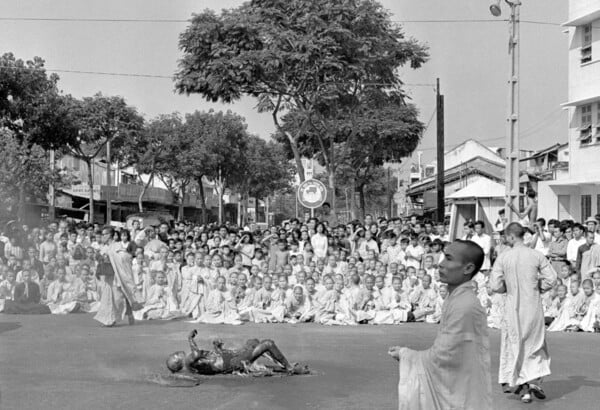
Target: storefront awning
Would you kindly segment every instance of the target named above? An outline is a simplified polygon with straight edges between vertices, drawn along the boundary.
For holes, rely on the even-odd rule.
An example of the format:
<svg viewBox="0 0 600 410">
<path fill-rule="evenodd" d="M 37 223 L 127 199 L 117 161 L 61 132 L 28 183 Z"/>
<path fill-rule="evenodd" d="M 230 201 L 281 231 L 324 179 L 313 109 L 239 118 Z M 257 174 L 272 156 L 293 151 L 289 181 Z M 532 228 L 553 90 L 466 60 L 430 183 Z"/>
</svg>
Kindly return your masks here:
<svg viewBox="0 0 600 410">
<path fill-rule="evenodd" d="M 595 102 L 600 101 L 600 95 L 596 95 L 596 96 L 587 97 L 575 100 L 574 100 L 561 104 L 562 109 L 567 109 L 571 107 L 575 107 L 588 104 Z"/>
<path fill-rule="evenodd" d="M 590 23 L 598 19 L 600 19 L 600 10 L 596 10 L 592 12 L 572 19 L 562 24 L 562 26 L 571 26 L 573 27 L 585 25 Z"/>
</svg>

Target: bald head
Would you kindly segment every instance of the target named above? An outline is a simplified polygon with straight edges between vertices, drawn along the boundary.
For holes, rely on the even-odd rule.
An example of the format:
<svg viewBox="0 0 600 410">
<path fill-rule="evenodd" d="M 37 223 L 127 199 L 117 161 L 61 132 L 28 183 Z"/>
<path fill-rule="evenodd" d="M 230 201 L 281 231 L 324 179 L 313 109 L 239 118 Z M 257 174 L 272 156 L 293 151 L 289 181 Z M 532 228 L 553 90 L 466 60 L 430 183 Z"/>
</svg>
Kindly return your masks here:
<svg viewBox="0 0 600 410">
<path fill-rule="evenodd" d="M 505 235 L 506 237 L 513 236 L 516 238 L 521 239 L 524 237 L 525 233 L 525 228 L 520 224 L 516 222 L 511 222 L 505 229 Z"/>
<path fill-rule="evenodd" d="M 461 258 L 464 265 L 473 264 L 473 269 L 472 276 L 478 273 L 482 266 L 484 262 L 485 256 L 483 249 L 476 243 L 472 241 L 466 240 L 457 240 L 450 246 L 456 246 L 458 251 L 457 253 Z"/>
</svg>

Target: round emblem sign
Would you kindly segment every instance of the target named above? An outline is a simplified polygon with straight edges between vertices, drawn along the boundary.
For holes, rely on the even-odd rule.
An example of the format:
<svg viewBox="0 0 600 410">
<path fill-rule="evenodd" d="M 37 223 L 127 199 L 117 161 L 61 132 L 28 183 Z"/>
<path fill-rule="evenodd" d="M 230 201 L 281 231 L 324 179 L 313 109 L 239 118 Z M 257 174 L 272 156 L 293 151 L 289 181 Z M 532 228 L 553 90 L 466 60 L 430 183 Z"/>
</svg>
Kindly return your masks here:
<svg viewBox="0 0 600 410">
<path fill-rule="evenodd" d="M 297 191 L 297 196 L 298 200 L 302 206 L 312 209 L 316 208 L 321 207 L 326 200 L 327 196 L 327 190 L 324 184 L 320 180 L 310 179 L 312 180 L 307 180 L 300 184 Z"/>
</svg>

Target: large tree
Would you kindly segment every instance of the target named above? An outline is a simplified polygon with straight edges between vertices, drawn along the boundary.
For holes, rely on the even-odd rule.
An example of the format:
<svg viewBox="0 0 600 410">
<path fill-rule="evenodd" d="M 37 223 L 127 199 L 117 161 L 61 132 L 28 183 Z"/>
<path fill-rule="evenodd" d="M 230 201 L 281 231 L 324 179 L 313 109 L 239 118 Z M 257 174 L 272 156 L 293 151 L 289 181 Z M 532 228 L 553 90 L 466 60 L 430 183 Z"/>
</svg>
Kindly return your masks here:
<svg viewBox="0 0 600 410">
<path fill-rule="evenodd" d="M 207 11 L 194 16 L 190 25 L 180 36 L 180 47 L 184 53 L 176 79 L 176 89 L 185 93 L 199 93 L 209 100 L 229 102 L 246 95 L 259 98 L 258 110 L 271 113 L 278 132 L 286 138 L 295 161 L 300 180 L 304 180 L 299 138 L 311 128 L 314 133 L 322 133 L 322 139 L 332 139 L 336 132 L 329 119 L 352 112 L 356 104 L 356 95 L 367 87 L 395 90 L 400 93 L 402 83 L 398 75 L 398 67 L 408 64 L 417 69 L 427 58 L 426 48 L 412 39 L 406 39 L 401 29 L 391 22 L 389 13 L 374 0 L 252 0 L 235 9 L 223 11 L 220 15 Z M 331 151 L 327 150 L 326 142 L 321 140 L 321 153 L 329 172 L 332 184 L 336 166 L 335 143 L 330 143 Z M 297 127 L 285 128 L 281 116 L 292 110 L 296 111 Z"/>
<path fill-rule="evenodd" d="M 61 179 L 59 172 L 50 168 L 46 151 L 36 144 L 32 144 L 16 136 L 14 132 L 6 128 L 0 128 L 0 150 L 2 157 L 0 164 L 0 206 L 1 210 L 0 219 L 17 217 L 21 221 L 25 202 L 44 202 L 50 184 L 58 184 Z"/>
<path fill-rule="evenodd" d="M 134 133 L 124 141 L 121 151 L 123 159 L 125 165 L 134 167 L 139 178 L 139 182 L 142 186 L 138 199 L 138 204 L 139 212 L 143 212 L 143 198 L 148 188 L 154 179 L 158 171 L 165 168 L 167 159 L 171 159 L 169 150 L 174 148 L 174 144 L 170 144 L 173 140 L 177 140 L 182 128 L 182 120 L 179 114 L 175 113 L 167 115 L 160 115 L 146 123 L 142 131 L 138 133 Z"/>
<path fill-rule="evenodd" d="M 249 138 L 244 118 L 231 112 L 215 112 L 211 110 L 207 112 L 196 112 L 186 115 L 184 128 L 185 142 L 186 149 L 179 154 L 182 162 L 181 171 L 197 183 L 201 197 L 204 217 L 207 216 L 206 202 L 204 196 L 204 180 L 207 179 L 215 182 L 219 199 L 219 222 L 222 222 L 222 200 L 225 188 L 231 188 L 235 186 L 246 164 L 246 152 Z"/>
<path fill-rule="evenodd" d="M 63 147 L 64 152 L 82 160 L 87 165 L 89 193 L 89 220 L 94 222 L 93 175 L 93 163 L 96 158 L 103 155 L 106 151 L 107 144 L 111 142 L 112 148 L 116 154 L 114 158 L 118 158 L 122 155 L 120 149 L 126 140 L 133 138 L 143 129 L 143 119 L 134 107 L 128 105 L 122 97 L 116 96 L 105 96 L 99 93 L 91 97 L 86 97 L 79 101 L 72 101 L 73 106 L 72 110 L 75 114 L 75 120 L 78 131 L 75 141 L 70 142 Z"/>
<path fill-rule="evenodd" d="M 272 141 L 268 142 L 257 136 L 250 136 L 244 156 L 245 165 L 237 176 L 236 188 L 244 202 L 244 208 L 246 211 L 241 217 L 242 223 L 246 223 L 246 213 L 248 208 L 248 198 L 253 197 L 258 199 L 264 198 L 273 194 L 278 191 L 285 191 L 290 187 L 293 180 L 293 167 L 287 158 L 282 146 Z"/>
</svg>

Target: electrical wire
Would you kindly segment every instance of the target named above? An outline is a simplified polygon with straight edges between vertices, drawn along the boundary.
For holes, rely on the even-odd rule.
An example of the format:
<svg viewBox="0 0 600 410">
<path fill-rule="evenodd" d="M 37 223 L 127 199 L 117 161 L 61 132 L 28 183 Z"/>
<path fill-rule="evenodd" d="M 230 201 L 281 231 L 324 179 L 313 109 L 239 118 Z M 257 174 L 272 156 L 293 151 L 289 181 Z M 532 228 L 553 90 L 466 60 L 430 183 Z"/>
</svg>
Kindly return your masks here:
<svg viewBox="0 0 600 410">
<path fill-rule="evenodd" d="M 155 74 L 133 73 L 124 73 L 114 72 L 94 71 L 72 70 L 64 69 L 42 68 L 18 67 L 0 66 L 0 70 L 9 70 L 32 71 L 43 71 L 59 73 L 68 73 L 92 75 L 113 76 L 134 77 L 167 79 L 173 80 L 173 76 Z M 431 87 L 436 85 L 433 83 L 402 83 L 401 86 L 418 87 Z M 374 83 L 364 83 L 364 85 L 375 86 L 386 86 L 390 84 Z"/>
</svg>

